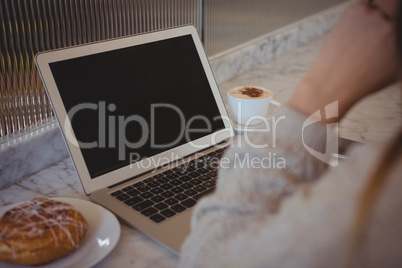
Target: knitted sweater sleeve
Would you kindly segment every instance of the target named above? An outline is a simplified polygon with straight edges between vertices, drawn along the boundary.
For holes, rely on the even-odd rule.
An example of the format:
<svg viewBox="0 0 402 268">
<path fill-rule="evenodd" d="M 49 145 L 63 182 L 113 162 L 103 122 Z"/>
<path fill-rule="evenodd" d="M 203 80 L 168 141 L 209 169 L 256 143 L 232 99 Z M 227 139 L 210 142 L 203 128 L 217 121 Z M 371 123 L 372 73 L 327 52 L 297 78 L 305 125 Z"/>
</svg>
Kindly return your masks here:
<svg viewBox="0 0 402 268">
<path fill-rule="evenodd" d="M 258 230 L 265 227 L 266 221 L 274 217 L 281 208 L 281 204 L 285 197 L 290 196 L 322 175 L 327 167 L 334 149 L 336 137 L 331 128 L 319 123 L 310 123 L 306 117 L 289 107 L 278 108 L 271 120 L 267 131 L 259 133 L 248 133 L 232 141 L 230 148 L 225 154 L 221 162 L 216 190 L 213 194 L 200 200 L 196 207 L 193 215 L 191 227 L 192 231 L 182 248 L 181 259 L 181 267 L 245 267 L 252 267 L 252 261 L 246 258 L 247 264 L 240 260 L 246 256 L 238 254 L 245 253 L 245 249 L 253 244 L 258 246 Z"/>
</svg>

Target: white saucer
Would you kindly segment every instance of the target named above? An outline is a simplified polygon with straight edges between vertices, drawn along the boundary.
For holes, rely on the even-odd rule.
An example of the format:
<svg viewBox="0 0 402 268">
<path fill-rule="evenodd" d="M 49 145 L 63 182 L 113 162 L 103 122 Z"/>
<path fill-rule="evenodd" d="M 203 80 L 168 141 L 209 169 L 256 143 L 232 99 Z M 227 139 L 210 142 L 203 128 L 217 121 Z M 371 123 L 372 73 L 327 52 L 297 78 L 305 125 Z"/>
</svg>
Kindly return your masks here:
<svg viewBox="0 0 402 268">
<path fill-rule="evenodd" d="M 241 134 L 245 132 L 270 132 L 270 128 L 269 124 L 261 123 L 257 125 L 253 126 L 245 126 L 237 124 L 233 119 L 232 121 L 232 125 L 234 130 L 237 134 Z M 268 116 L 267 118 L 269 118 Z"/>
<path fill-rule="evenodd" d="M 84 268 L 93 266 L 109 254 L 118 242 L 120 235 L 120 225 L 116 217 L 111 212 L 100 206 L 91 202 L 85 200 L 69 198 L 51 198 L 55 200 L 69 203 L 82 213 L 88 224 L 88 231 L 80 247 L 65 257 L 45 265 L 39 266 L 35 266 L 35 268 L 64 268 L 77 267 Z M 17 265 L 0 262 L 0 267 L 9 268 L 25 268 L 28 266 Z M 22 203 L 23 202 L 11 205 L 0 208 L 0 217 L 9 209 Z"/>
<path fill-rule="evenodd" d="M 241 125 L 236 122 L 230 117 L 231 119 L 232 125 L 234 130 L 236 134 L 242 134 L 245 132 L 270 132 L 271 127 L 268 122 L 263 122 L 257 125 L 251 126 L 245 126 Z M 272 115 L 277 106 L 271 105 L 271 107 L 266 117 L 268 120 Z M 282 104 L 277 101 L 275 101 L 278 105 L 279 106 Z"/>
</svg>

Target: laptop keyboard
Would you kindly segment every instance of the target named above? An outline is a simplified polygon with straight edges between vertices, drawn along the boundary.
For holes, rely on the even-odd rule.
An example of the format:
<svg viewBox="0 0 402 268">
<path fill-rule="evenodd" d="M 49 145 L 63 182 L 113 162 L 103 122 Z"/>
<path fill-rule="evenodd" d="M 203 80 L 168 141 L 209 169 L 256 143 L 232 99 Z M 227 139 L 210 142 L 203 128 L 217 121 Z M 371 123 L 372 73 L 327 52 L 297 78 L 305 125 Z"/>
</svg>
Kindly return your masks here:
<svg viewBox="0 0 402 268">
<path fill-rule="evenodd" d="M 182 212 L 194 206 L 201 197 L 214 191 L 219 167 L 219 160 L 222 156 L 226 148 L 222 148 L 203 156 L 180 165 L 139 182 L 134 183 L 119 190 L 112 192 L 111 195 L 153 221 L 157 223 L 161 222 Z"/>
</svg>

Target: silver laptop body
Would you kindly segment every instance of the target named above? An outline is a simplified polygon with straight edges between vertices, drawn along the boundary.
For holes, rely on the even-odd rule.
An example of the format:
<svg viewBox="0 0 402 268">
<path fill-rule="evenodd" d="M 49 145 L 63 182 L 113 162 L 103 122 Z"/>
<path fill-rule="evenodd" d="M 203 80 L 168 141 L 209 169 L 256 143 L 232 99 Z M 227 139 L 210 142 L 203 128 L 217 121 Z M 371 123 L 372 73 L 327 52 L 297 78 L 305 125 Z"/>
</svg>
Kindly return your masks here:
<svg viewBox="0 0 402 268">
<path fill-rule="evenodd" d="M 197 32 L 192 25 L 166 30 L 40 53 L 34 58 L 51 102 L 71 156 L 85 192 L 94 201 L 109 209 L 125 222 L 140 230 L 177 253 L 190 230 L 190 220 L 193 208 L 182 193 L 189 192 L 190 182 L 200 183 L 196 176 L 175 178 L 180 170 L 191 165 L 201 156 L 214 156 L 216 149 L 227 145 L 227 141 L 234 133 L 223 102 Z M 161 208 L 163 204 L 155 208 L 157 201 L 145 202 L 151 193 L 145 194 L 148 185 L 164 185 L 163 193 L 171 191 L 164 182 L 175 182 L 173 194 L 179 198 L 175 208 L 185 207 L 183 211 L 171 215 Z M 180 191 L 178 183 L 185 183 Z M 201 184 L 194 189 L 206 188 Z M 148 206 L 146 211 L 139 207 Z"/>
</svg>

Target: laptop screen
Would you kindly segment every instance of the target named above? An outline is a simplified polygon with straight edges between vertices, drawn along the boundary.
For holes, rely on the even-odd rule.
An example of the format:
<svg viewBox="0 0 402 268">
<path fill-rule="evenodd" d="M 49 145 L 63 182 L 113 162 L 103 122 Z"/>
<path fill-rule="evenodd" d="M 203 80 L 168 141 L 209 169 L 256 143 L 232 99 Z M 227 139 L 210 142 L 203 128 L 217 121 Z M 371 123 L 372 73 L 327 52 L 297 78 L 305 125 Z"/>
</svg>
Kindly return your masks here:
<svg viewBox="0 0 402 268">
<path fill-rule="evenodd" d="M 225 128 L 225 127 L 191 35 L 187 35 L 164 40 L 51 63 L 50 68 L 59 91 L 91 178 L 107 173 L 186 143 L 200 138 Z"/>
</svg>

